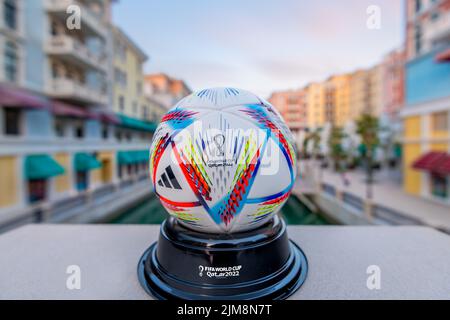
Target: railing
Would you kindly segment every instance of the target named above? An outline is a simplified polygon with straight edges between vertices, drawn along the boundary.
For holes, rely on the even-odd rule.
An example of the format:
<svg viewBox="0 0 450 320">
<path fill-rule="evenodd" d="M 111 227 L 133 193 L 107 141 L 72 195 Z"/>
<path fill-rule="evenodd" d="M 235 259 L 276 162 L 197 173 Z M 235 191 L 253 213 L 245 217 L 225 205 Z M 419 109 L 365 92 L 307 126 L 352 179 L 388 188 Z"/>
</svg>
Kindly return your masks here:
<svg viewBox="0 0 450 320">
<path fill-rule="evenodd" d="M 74 197 L 67 199 L 61 200 L 57 202 L 53 205 L 49 211 L 48 216 L 55 220 L 64 220 L 64 218 L 71 215 L 73 211 L 82 206 L 86 204 L 87 202 L 86 194 L 81 194 Z"/>
<path fill-rule="evenodd" d="M 394 209 L 378 204 L 374 204 L 370 201 L 351 193 L 344 191 L 340 191 L 333 186 L 322 182 L 321 187 L 323 193 L 350 209 L 352 214 L 356 214 L 361 217 L 367 216 L 367 222 L 372 222 L 376 224 L 399 225 L 426 225 L 424 222 L 416 218 L 408 216 Z"/>
<path fill-rule="evenodd" d="M 27 209 L 15 218 L 5 221 L 0 224 L 0 233 L 31 223 L 48 222 L 64 222 L 82 213 L 90 212 L 91 208 L 95 206 L 97 207 L 115 200 L 133 195 L 135 192 L 133 187 L 138 187 L 148 179 L 148 175 L 143 175 L 137 178 L 122 181 L 115 185 L 113 184 L 106 185 L 91 191 L 86 191 L 75 196 L 52 203 L 44 202 Z M 150 186 L 148 190 L 150 193 Z"/>
<path fill-rule="evenodd" d="M 120 187 L 121 189 L 125 189 L 133 185 L 134 181 L 133 179 L 129 179 L 127 180 L 121 181 L 120 183 Z"/>
<path fill-rule="evenodd" d="M 97 15 L 88 7 L 81 2 L 76 0 L 45 0 L 44 4 L 47 11 L 52 12 L 62 12 L 65 14 L 68 7 L 72 6 L 76 6 L 80 8 L 82 21 L 94 32 L 98 35 L 104 38 L 107 37 L 107 29 L 105 25 L 101 21 L 102 18 Z"/>
<path fill-rule="evenodd" d="M 107 70 L 107 62 L 105 54 L 96 54 L 87 47 L 82 43 L 75 39 L 69 36 L 65 35 L 58 35 L 50 38 L 48 42 L 46 47 L 46 51 L 51 54 L 68 54 L 72 55 L 78 59 L 92 67 L 105 71 Z"/>
<path fill-rule="evenodd" d="M 335 197 L 336 197 L 336 190 L 334 186 L 323 183 L 322 185 L 322 189 L 324 192 L 325 193 L 330 196 Z"/>
<path fill-rule="evenodd" d="M 343 202 L 359 212 L 363 213 L 365 208 L 364 201 L 364 200 L 359 197 L 349 193 L 345 192 L 343 192 L 342 197 Z"/>
<path fill-rule="evenodd" d="M 149 178 L 149 176 L 147 172 L 146 174 L 140 175 L 137 180 L 139 181 L 139 182 L 148 180 Z"/>
<path fill-rule="evenodd" d="M 92 199 L 97 202 L 102 202 L 105 200 L 109 199 L 114 196 L 115 189 L 114 185 L 108 185 L 101 187 L 93 192 L 92 195 Z"/>
<path fill-rule="evenodd" d="M 107 94 L 98 90 L 89 87 L 74 80 L 66 78 L 55 78 L 50 81 L 48 88 L 48 92 L 50 95 L 72 99 L 80 100 L 91 103 L 106 104 L 108 103 L 108 99 Z"/>
<path fill-rule="evenodd" d="M 25 214 L 2 223 L 0 226 L 0 234 L 7 231 L 17 228 L 30 223 L 37 223 L 42 221 L 42 210 L 36 209 L 29 209 Z"/>
<path fill-rule="evenodd" d="M 385 207 L 381 205 L 374 205 L 372 209 L 372 214 L 373 218 L 379 222 L 384 223 L 391 225 L 424 225 L 424 223 L 418 219 L 407 216 L 393 209 Z"/>
<path fill-rule="evenodd" d="M 427 36 L 429 39 L 433 39 L 438 41 L 448 37 L 450 34 L 450 12 L 445 12 L 447 13 L 440 13 L 441 16 L 436 20 L 430 22 L 430 26 Z"/>
</svg>

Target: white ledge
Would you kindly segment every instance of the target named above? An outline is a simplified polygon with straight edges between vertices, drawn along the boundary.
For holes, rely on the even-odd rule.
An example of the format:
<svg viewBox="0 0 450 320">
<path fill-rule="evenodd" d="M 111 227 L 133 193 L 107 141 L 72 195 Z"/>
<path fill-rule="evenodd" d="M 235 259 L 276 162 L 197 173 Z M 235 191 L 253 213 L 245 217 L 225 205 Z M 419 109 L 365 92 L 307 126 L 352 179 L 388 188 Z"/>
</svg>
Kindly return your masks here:
<svg viewBox="0 0 450 320">
<path fill-rule="evenodd" d="M 291 299 L 450 299 L 450 237 L 433 229 L 422 227 L 289 226 L 289 235 L 304 251 L 310 264 L 306 282 Z M 136 273 L 136 267 L 141 254 L 157 237 L 160 226 L 138 225 L 29 225 L 0 236 L 0 299 L 151 299 L 140 286 Z M 69 290 L 66 286 L 68 275 L 66 271 L 69 265 L 78 265 L 81 269 L 81 290 Z M 381 270 L 381 290 L 369 290 L 366 284 L 368 276 L 367 267 L 377 265 Z"/>
</svg>

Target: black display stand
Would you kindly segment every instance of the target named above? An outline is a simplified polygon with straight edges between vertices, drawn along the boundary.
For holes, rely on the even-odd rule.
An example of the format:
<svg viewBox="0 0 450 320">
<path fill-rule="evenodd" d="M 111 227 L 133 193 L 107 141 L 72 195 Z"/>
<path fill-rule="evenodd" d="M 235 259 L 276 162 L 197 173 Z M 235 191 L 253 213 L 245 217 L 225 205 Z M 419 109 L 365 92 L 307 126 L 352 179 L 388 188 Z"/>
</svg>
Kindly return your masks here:
<svg viewBox="0 0 450 320">
<path fill-rule="evenodd" d="M 159 299 L 214 300 L 278 299 L 285 299 L 297 290 L 305 282 L 307 271 L 307 261 L 305 255 L 297 245 L 288 239 L 286 225 L 283 220 L 275 216 L 270 222 L 256 229 L 246 232 L 227 234 L 215 234 L 201 233 L 187 228 L 172 217 L 168 219 L 162 224 L 158 242 L 149 247 L 140 259 L 138 266 L 138 274 L 141 284 L 148 293 Z"/>
</svg>

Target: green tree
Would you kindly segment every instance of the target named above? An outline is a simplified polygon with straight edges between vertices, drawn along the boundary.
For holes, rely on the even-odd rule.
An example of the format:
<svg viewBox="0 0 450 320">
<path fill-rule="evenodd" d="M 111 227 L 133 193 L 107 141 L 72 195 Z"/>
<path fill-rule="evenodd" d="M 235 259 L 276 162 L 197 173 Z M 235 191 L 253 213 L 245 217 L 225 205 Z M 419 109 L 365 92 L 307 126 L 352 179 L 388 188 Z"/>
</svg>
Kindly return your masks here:
<svg viewBox="0 0 450 320">
<path fill-rule="evenodd" d="M 319 153 L 320 155 L 321 130 L 322 129 L 318 128 L 308 134 L 307 138 L 305 139 L 307 147 L 311 142 L 312 144 L 311 157 L 313 161 L 312 162 L 312 167 L 311 174 L 315 182 L 320 181 L 322 180 L 320 168 L 320 166 L 318 163 Z"/>
<path fill-rule="evenodd" d="M 356 122 L 357 128 L 356 132 L 360 135 L 361 139 L 362 145 L 360 150 L 362 159 L 364 160 L 367 178 L 366 183 L 367 181 L 366 198 L 371 199 L 373 194 L 372 189 L 373 180 L 374 172 L 373 168 L 374 162 L 374 155 L 376 147 L 379 145 L 379 135 L 380 126 L 378 118 L 375 117 L 369 114 L 363 114 Z"/>
<path fill-rule="evenodd" d="M 312 157 L 315 161 L 320 152 L 320 144 L 321 140 L 320 129 L 316 129 L 310 133 L 306 136 L 303 142 L 303 150 L 304 154 L 307 154 L 308 144 L 309 146 L 310 141 L 312 141 Z"/>
<path fill-rule="evenodd" d="M 329 152 L 330 156 L 333 161 L 334 165 L 336 171 L 342 172 L 344 168 L 343 164 L 346 158 L 346 154 L 343 149 L 342 144 L 343 140 L 346 136 L 342 128 L 336 127 L 332 127 L 328 142 Z"/>
<path fill-rule="evenodd" d="M 308 135 L 304 138 L 302 147 L 303 155 L 306 157 L 308 157 L 308 146 L 310 139 L 309 135 Z"/>
<path fill-rule="evenodd" d="M 313 142 L 313 158 L 316 160 L 320 152 L 321 135 L 320 134 L 321 130 L 320 129 L 316 129 L 310 134 L 310 138 Z"/>
</svg>

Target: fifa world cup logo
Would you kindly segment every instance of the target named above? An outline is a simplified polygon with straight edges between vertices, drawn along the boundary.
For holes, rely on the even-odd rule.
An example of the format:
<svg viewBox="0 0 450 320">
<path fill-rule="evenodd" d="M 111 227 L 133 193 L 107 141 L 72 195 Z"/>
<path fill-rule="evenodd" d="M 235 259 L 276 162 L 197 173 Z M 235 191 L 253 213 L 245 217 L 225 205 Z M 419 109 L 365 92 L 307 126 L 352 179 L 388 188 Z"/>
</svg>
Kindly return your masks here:
<svg viewBox="0 0 450 320">
<path fill-rule="evenodd" d="M 203 276 L 203 272 L 204 268 L 203 266 L 199 266 L 199 276 L 202 277 Z"/>
<path fill-rule="evenodd" d="M 225 153 L 224 149 L 225 145 L 225 136 L 222 134 L 217 134 L 213 139 L 217 149 L 217 156 L 220 157 L 224 157 Z"/>
</svg>

